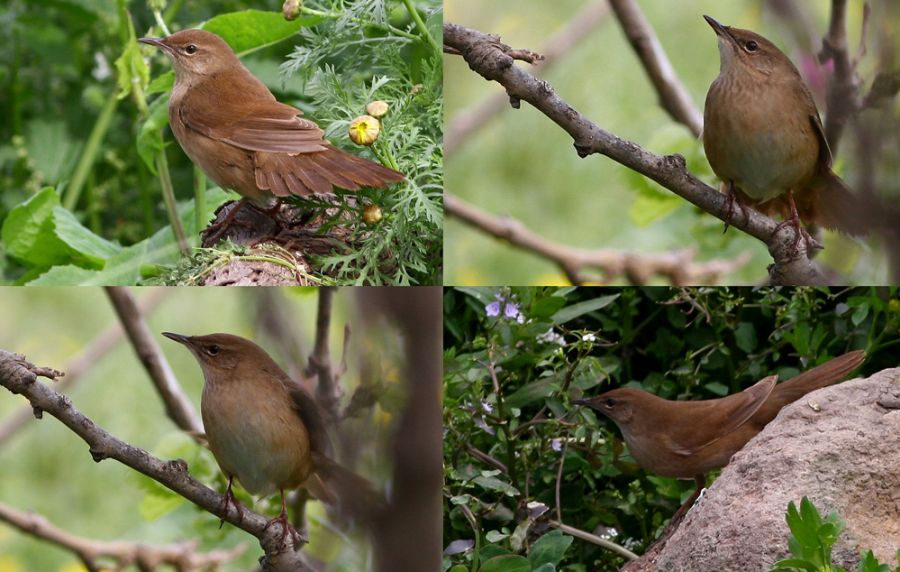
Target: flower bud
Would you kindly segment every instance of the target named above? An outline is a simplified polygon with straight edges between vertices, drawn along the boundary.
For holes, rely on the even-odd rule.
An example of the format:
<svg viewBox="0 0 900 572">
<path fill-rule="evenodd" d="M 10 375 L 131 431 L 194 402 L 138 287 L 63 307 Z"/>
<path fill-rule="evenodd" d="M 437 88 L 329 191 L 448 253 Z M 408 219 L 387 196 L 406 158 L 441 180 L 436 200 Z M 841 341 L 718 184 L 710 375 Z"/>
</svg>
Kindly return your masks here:
<svg viewBox="0 0 900 572">
<path fill-rule="evenodd" d="M 289 21 L 293 21 L 299 16 L 302 5 L 302 0 L 285 0 L 283 4 L 282 11 L 284 18 Z"/>
<path fill-rule="evenodd" d="M 353 120 L 350 124 L 349 129 L 349 137 L 355 144 L 366 146 L 372 145 L 377 138 L 380 132 L 380 123 L 376 118 L 369 115 L 362 115 Z"/>
<path fill-rule="evenodd" d="M 374 204 L 370 204 L 364 208 L 363 218 L 364 222 L 369 225 L 373 225 L 379 222 L 382 218 L 382 210 L 378 205 Z"/>
<path fill-rule="evenodd" d="M 380 100 L 376 100 L 371 102 L 367 104 L 366 109 L 367 113 L 372 116 L 376 118 L 380 118 L 387 114 L 389 107 L 388 103 L 384 101 Z"/>
</svg>

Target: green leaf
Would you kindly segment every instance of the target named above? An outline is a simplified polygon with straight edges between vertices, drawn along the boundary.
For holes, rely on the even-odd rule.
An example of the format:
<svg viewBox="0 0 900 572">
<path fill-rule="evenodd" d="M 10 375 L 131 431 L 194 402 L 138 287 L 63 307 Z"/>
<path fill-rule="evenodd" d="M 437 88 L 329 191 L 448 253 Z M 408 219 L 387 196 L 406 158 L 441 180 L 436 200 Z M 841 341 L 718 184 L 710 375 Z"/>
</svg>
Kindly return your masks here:
<svg viewBox="0 0 900 572">
<path fill-rule="evenodd" d="M 585 314 L 601 309 L 609 305 L 619 297 L 619 293 L 618 294 L 603 296 L 580 302 L 564 308 L 555 313 L 551 319 L 554 324 L 563 324 Z"/>
<path fill-rule="evenodd" d="M 155 156 L 164 149 L 165 146 L 161 130 L 168 124 L 168 111 L 169 95 L 164 95 L 155 99 L 149 106 L 147 117 L 141 125 L 136 142 L 138 153 L 150 171 L 156 176 Z"/>
<path fill-rule="evenodd" d="M 493 477 L 479 476 L 473 479 L 473 482 L 485 489 L 500 492 L 508 496 L 517 496 L 521 493 L 515 487 L 499 479 Z"/>
<path fill-rule="evenodd" d="M 558 565 L 563 559 L 568 548 L 572 544 L 573 538 L 570 536 L 564 535 L 561 530 L 554 530 L 540 537 L 533 545 L 528 556 L 533 568 L 537 568 L 546 564 Z"/>
<path fill-rule="evenodd" d="M 61 240 L 70 248 L 99 266 L 108 258 L 118 253 L 121 247 L 95 234 L 80 223 L 71 212 L 61 206 L 56 206 L 53 210 L 53 218 L 57 237 Z"/>
<path fill-rule="evenodd" d="M 0 237 L 6 246 L 8 254 L 21 260 L 40 266 L 48 266 L 64 257 L 55 255 L 56 252 L 64 249 L 64 245 L 56 238 L 52 231 L 52 219 L 53 209 L 59 205 L 59 198 L 54 189 L 49 187 L 42 190 L 11 210 L 6 219 L 0 232 Z"/>
<path fill-rule="evenodd" d="M 757 346 L 757 337 L 755 328 L 751 322 L 741 322 L 735 329 L 735 340 L 738 347 L 747 354 L 754 352 Z"/>
<path fill-rule="evenodd" d="M 510 554 L 506 554 L 493 557 L 485 561 L 480 569 L 480 572 L 531 572 L 531 565 L 526 558 L 518 555 Z"/>
<path fill-rule="evenodd" d="M 174 85 L 175 75 L 174 71 L 170 70 L 170 71 L 163 73 L 152 80 L 148 85 L 145 93 L 148 95 L 156 93 L 169 93 Z"/>
<path fill-rule="evenodd" d="M 558 377 L 555 375 L 524 385 L 507 397 L 504 401 L 506 407 L 519 409 L 527 405 L 550 396 L 559 389 Z"/>
<path fill-rule="evenodd" d="M 202 29 L 216 34 L 223 38 L 239 56 L 269 45 L 274 44 L 294 35 L 301 27 L 314 25 L 322 21 L 323 17 L 315 16 L 303 16 L 292 21 L 286 21 L 280 12 L 269 12 L 257 10 L 245 10 L 215 16 L 203 24 Z"/>
<path fill-rule="evenodd" d="M 35 119 L 29 122 L 26 127 L 25 138 L 25 147 L 32 164 L 32 169 L 42 182 L 50 184 L 58 183 L 70 175 L 79 151 L 79 146 L 69 134 L 64 121 L 58 120 Z"/>
<path fill-rule="evenodd" d="M 541 320 L 551 317 L 567 303 L 565 299 L 553 296 L 540 298 L 532 304 L 527 313 L 530 318 Z"/>
</svg>

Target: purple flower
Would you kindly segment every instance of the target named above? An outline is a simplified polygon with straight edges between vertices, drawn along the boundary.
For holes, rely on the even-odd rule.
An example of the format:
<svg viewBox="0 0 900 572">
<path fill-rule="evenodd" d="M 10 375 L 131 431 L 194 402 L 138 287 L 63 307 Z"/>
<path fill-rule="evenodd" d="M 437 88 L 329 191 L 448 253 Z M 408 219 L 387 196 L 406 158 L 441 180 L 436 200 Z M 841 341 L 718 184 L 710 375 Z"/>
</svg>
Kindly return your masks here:
<svg viewBox="0 0 900 572">
<path fill-rule="evenodd" d="M 500 303 L 498 300 L 487 305 L 485 308 L 486 313 L 488 317 L 495 317 L 499 315 L 500 311 Z"/>
<path fill-rule="evenodd" d="M 509 319 L 517 319 L 520 314 L 518 305 L 511 302 L 507 302 L 504 309 L 505 317 Z"/>
</svg>

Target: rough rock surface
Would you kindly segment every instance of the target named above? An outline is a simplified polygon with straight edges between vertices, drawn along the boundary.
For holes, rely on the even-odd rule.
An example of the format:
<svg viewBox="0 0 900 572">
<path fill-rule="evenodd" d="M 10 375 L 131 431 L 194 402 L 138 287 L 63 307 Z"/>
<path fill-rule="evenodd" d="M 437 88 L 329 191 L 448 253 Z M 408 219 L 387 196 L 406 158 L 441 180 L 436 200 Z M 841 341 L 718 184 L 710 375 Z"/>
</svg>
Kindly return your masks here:
<svg viewBox="0 0 900 572">
<path fill-rule="evenodd" d="M 880 561 L 896 566 L 896 553 L 900 546 L 900 368 L 881 371 L 869 378 L 852 380 L 813 392 L 783 409 L 775 419 L 737 454 L 659 552 L 630 563 L 628 570 L 679 572 L 764 572 L 776 561 L 787 557 L 789 531 L 784 518 L 789 500 L 798 503 L 805 494 L 823 515 L 835 510 L 847 524 L 832 552 L 835 564 L 855 571 L 860 553 L 871 548 Z"/>
</svg>

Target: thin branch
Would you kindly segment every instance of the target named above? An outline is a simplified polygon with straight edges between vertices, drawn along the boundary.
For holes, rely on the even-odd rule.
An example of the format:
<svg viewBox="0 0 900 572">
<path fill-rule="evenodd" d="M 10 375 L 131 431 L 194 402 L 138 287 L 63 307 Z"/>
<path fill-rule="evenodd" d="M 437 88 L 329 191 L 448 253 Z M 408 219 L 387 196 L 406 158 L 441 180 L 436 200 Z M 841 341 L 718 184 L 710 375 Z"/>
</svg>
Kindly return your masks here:
<svg viewBox="0 0 900 572">
<path fill-rule="evenodd" d="M 832 9 L 828 33 L 823 39 L 819 59 L 822 64 L 830 60 L 834 62 L 834 74 L 829 84 L 826 98 L 827 108 L 825 127 L 826 138 L 833 153 L 836 153 L 841 136 L 848 121 L 861 107 L 859 99 L 859 83 L 850 57 L 846 27 L 847 0 L 832 0 Z"/>
<path fill-rule="evenodd" d="M 105 290 L 126 332 L 137 355 L 147 372 L 165 406 L 167 415 L 178 427 L 189 434 L 196 435 L 203 433 L 203 425 L 191 402 L 182 389 L 155 339 L 151 333 L 132 294 L 125 287 L 107 287 Z"/>
<path fill-rule="evenodd" d="M 560 31 L 549 39 L 539 53 L 543 55 L 543 60 L 535 63 L 535 69 L 540 73 L 544 74 L 554 66 L 565 55 L 603 22 L 610 12 L 607 0 L 598 0 L 586 6 Z M 449 158 L 471 136 L 483 127 L 509 104 L 509 97 L 503 93 L 496 93 L 470 108 L 455 115 L 446 125 L 444 131 L 444 155 Z"/>
<path fill-rule="evenodd" d="M 77 410 L 68 397 L 37 381 L 38 376 L 56 379 L 64 374 L 53 369 L 37 367 L 27 362 L 23 356 L 0 350 L 0 384 L 15 394 L 20 394 L 27 398 L 36 411 L 44 411 L 56 418 L 88 444 L 91 456 L 96 463 L 111 458 L 151 478 L 212 514 L 220 517 L 257 538 L 265 553 L 263 569 L 267 571 L 312 571 L 302 553 L 289 546 L 291 535 L 286 535 L 282 543 L 282 525 L 276 521 L 266 528 L 269 520 L 245 507 L 241 515 L 233 505 L 228 505 L 227 514 L 221 515 L 224 497 L 195 479 L 189 474 L 187 464 L 182 460 L 164 461 L 113 436 Z"/>
<path fill-rule="evenodd" d="M 550 521 L 550 525 L 559 529 L 567 534 L 602 547 L 617 553 L 630 560 L 637 560 L 638 556 L 625 548 L 617 544 L 610 541 L 562 523 L 554 521 Z"/>
<path fill-rule="evenodd" d="M 765 243 L 775 263 L 770 269 L 770 281 L 775 284 L 824 284 L 826 279 L 807 256 L 805 240 L 798 236 L 794 225 L 777 225 L 775 221 L 753 209 L 748 209 L 740 216 L 733 216 L 726 197 L 701 181 L 686 170 L 684 158 L 680 155 L 660 156 L 648 152 L 632 142 L 624 140 L 602 129 L 585 118 L 558 96 L 547 82 L 539 80 L 514 64 L 509 52 L 513 49 L 500 43 L 495 37 L 445 21 L 444 26 L 444 42 L 461 52 L 471 68 L 487 79 L 501 83 L 514 101 L 523 100 L 529 102 L 573 137 L 576 150 L 581 158 L 597 152 L 605 155 L 625 166 L 644 175 L 709 213 Z"/>
<path fill-rule="evenodd" d="M 80 354 L 67 362 L 63 369 L 67 372 L 67 376 L 58 386 L 59 392 L 70 392 L 86 372 L 98 362 L 117 345 L 124 333 L 120 323 L 112 323 L 87 345 Z M 32 408 L 27 405 L 23 405 L 5 418 L 0 423 L 0 447 L 34 419 Z M 142 314 L 152 313 L 162 300 L 175 290 L 166 288 L 153 289 L 140 300 L 140 310 Z"/>
<path fill-rule="evenodd" d="M 610 0 L 611 5 L 626 36 L 642 63 L 659 97 L 661 105 L 674 120 L 687 126 L 696 138 L 701 135 L 703 123 L 703 115 L 694 104 L 688 91 L 678 77 L 652 27 L 634 0 Z"/>
<path fill-rule="evenodd" d="M 746 265 L 752 257 L 749 251 L 732 260 L 716 260 L 698 263 L 694 261 L 695 251 L 688 249 L 660 254 L 636 254 L 607 249 L 588 250 L 575 248 L 548 240 L 523 226 L 519 221 L 508 217 L 500 218 L 487 213 L 449 193 L 445 192 L 444 199 L 445 214 L 455 217 L 469 225 L 521 249 L 547 259 L 556 264 L 572 284 L 578 285 L 590 282 L 609 282 L 623 276 L 631 285 L 644 285 L 657 276 L 665 277 L 672 285 L 711 284 L 718 282 L 720 278 Z M 597 268 L 603 276 L 591 280 L 582 271 L 587 268 Z"/>
<path fill-rule="evenodd" d="M 127 566 L 134 565 L 140 570 L 149 572 L 164 566 L 170 566 L 182 572 L 189 572 L 214 569 L 237 558 L 246 551 L 247 546 L 244 542 L 229 550 L 216 550 L 205 553 L 197 553 L 198 541 L 188 541 L 166 545 L 155 545 L 123 541 L 103 541 L 77 536 L 53 525 L 42 515 L 19 511 L 0 502 L 0 520 L 30 535 L 63 548 L 73 553 L 91 570 L 109 569 L 110 565 L 101 566 L 100 560 L 110 560 L 115 562 L 115 569 L 123 569 Z"/>
<path fill-rule="evenodd" d="M 287 311 L 285 298 L 282 290 L 277 288 L 261 288 L 254 298 L 257 303 L 257 313 L 259 325 L 287 362 L 287 372 L 291 378 L 299 382 L 303 382 L 303 366 L 306 361 L 298 321 L 291 319 L 292 313 Z"/>
<path fill-rule="evenodd" d="M 327 416 L 332 422 L 338 418 L 338 407 L 340 399 L 340 387 L 336 384 L 332 370 L 329 339 L 333 296 L 335 292 L 335 287 L 319 287 L 318 292 L 318 304 L 315 343 L 313 351 L 309 358 L 308 373 L 315 373 L 317 377 L 317 384 L 316 393 L 317 399 Z"/>
<path fill-rule="evenodd" d="M 561 484 L 564 466 L 565 457 L 568 447 L 568 441 L 564 441 L 563 449 L 561 453 L 559 467 L 556 480 L 555 495 L 557 518 L 560 523 L 563 521 L 561 503 Z"/>
</svg>

